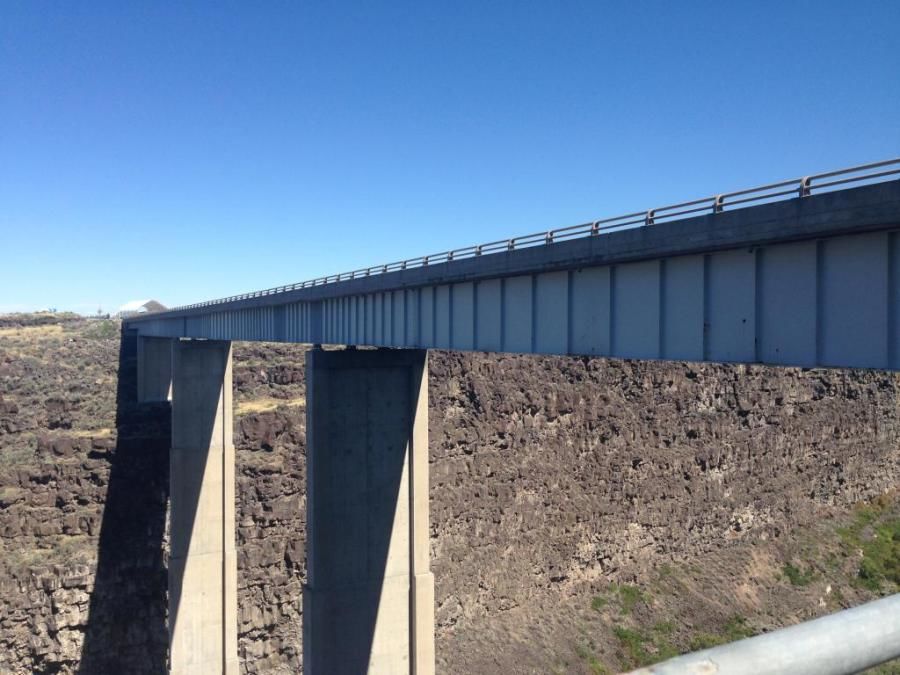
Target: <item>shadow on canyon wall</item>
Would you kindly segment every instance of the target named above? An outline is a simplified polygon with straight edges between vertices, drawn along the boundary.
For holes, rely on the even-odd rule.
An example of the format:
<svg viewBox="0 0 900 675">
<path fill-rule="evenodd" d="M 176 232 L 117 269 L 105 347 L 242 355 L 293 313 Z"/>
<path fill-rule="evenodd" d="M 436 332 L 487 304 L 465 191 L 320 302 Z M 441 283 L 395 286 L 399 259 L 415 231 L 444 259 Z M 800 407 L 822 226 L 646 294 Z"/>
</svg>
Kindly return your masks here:
<svg viewBox="0 0 900 675">
<path fill-rule="evenodd" d="M 166 672 L 168 639 L 166 626 L 167 586 L 165 547 L 169 476 L 170 404 L 137 404 L 137 341 L 135 335 L 123 329 L 120 340 L 116 404 L 116 445 L 110 456 L 110 473 L 98 547 L 97 566 L 78 675 L 160 674 Z"/>
</svg>

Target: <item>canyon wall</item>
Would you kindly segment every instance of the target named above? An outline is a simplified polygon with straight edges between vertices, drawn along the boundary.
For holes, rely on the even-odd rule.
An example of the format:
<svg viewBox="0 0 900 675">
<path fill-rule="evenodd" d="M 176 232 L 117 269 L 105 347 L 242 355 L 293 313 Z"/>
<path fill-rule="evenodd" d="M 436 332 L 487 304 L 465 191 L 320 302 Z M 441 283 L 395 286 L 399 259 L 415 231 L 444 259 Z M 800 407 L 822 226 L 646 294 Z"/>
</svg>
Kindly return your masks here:
<svg viewBox="0 0 900 675">
<path fill-rule="evenodd" d="M 430 357 L 431 545 L 436 582 L 438 667 L 440 672 L 593 672 L 628 666 L 633 660 L 612 634 L 597 598 L 627 586 L 643 595 L 627 621 L 670 613 L 680 630 L 708 628 L 741 609 L 758 631 L 872 598 L 877 593 L 846 581 L 840 598 L 812 584 L 795 588 L 777 573 L 805 534 L 850 512 L 852 505 L 892 495 L 900 472 L 896 376 L 884 373 L 433 352 Z M 134 406 L 133 353 L 120 354 L 117 326 L 85 321 L 28 325 L 19 320 L 0 327 L 0 673 L 159 673 L 165 670 L 167 406 Z M 244 673 L 294 673 L 301 669 L 301 591 L 305 562 L 305 397 L 302 346 L 239 343 L 235 350 L 235 442 L 238 452 L 239 649 Z M 692 604 L 689 591 L 650 597 L 649 582 L 670 569 L 686 570 L 680 584 L 704 576 L 718 585 L 707 605 Z"/>
</svg>

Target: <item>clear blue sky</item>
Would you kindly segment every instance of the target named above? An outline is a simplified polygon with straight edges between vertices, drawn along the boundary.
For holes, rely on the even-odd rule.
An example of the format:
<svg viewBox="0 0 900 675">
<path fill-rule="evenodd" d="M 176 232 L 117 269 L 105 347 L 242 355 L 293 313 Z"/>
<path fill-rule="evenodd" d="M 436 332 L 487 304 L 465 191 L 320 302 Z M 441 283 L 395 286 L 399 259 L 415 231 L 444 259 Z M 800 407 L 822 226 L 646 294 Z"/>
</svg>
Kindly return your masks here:
<svg viewBox="0 0 900 675">
<path fill-rule="evenodd" d="M 497 2 L 52 2 L 6 0 L 0 4 L 0 311 L 52 306 L 84 312 L 113 309 L 131 299 L 153 297 L 172 305 L 250 290 L 741 187 L 900 154 L 900 3 L 895 0 L 846 2 Z"/>
</svg>

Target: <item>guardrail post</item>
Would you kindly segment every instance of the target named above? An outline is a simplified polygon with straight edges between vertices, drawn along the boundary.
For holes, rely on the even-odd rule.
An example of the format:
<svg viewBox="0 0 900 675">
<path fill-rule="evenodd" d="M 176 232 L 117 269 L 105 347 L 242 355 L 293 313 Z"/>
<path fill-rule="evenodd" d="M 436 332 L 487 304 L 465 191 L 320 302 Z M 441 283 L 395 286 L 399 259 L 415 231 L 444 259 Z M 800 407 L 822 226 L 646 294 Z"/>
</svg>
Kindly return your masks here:
<svg viewBox="0 0 900 675">
<path fill-rule="evenodd" d="M 713 211 L 715 213 L 719 213 L 723 211 L 724 205 L 724 199 L 723 195 L 718 195 L 714 198 Z"/>
<path fill-rule="evenodd" d="M 800 182 L 799 193 L 799 197 L 806 197 L 810 196 L 811 192 L 811 178 L 807 176 L 802 178 Z"/>
</svg>

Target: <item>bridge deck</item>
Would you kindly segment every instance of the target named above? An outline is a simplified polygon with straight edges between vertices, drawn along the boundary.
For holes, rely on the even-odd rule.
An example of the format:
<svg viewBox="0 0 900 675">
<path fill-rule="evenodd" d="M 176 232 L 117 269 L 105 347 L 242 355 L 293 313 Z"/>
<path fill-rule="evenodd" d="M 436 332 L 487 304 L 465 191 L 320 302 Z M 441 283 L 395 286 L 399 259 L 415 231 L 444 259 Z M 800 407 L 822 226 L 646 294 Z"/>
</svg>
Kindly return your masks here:
<svg viewBox="0 0 900 675">
<path fill-rule="evenodd" d="M 506 250 L 462 259 L 129 319 L 128 325 L 146 336 L 278 341 L 643 358 L 899 369 L 900 365 L 900 266 L 900 181 L 891 181 L 516 250 Z"/>
</svg>

